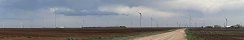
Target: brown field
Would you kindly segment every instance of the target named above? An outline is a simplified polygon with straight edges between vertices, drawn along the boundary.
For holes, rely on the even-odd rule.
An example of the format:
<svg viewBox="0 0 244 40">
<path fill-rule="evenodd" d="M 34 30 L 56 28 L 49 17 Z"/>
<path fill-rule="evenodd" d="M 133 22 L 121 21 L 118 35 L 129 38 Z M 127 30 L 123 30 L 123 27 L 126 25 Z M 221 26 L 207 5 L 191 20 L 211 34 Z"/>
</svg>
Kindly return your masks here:
<svg viewBox="0 0 244 40">
<path fill-rule="evenodd" d="M 194 33 L 192 35 L 195 37 L 197 37 L 197 39 L 202 40 L 244 40 L 244 29 L 225 29 L 221 28 L 217 29 L 209 28 L 202 29 L 204 28 L 191 28 L 193 29 L 188 29 L 189 32 Z"/>
<path fill-rule="evenodd" d="M 144 32 L 160 31 L 170 30 L 168 29 L 175 29 L 173 28 L 85 28 L 87 29 L 83 28 L 20 28 L 22 29 L 18 28 L 4 28 L 0 29 L 0 40 L 65 40 L 69 37 L 71 37 L 81 39 L 94 37 L 101 36 L 107 37 L 106 36 L 122 35 L 132 34 L 136 34 Z"/>
</svg>

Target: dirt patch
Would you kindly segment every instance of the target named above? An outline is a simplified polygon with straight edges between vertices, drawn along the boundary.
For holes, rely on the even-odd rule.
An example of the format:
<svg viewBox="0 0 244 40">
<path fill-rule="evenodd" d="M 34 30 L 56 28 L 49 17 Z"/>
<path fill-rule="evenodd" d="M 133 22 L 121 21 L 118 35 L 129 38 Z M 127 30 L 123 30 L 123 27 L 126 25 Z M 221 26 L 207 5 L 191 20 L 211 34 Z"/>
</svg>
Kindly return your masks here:
<svg viewBox="0 0 244 40">
<path fill-rule="evenodd" d="M 170 32 L 158 34 L 149 36 L 143 37 L 132 39 L 130 40 L 186 40 L 185 36 L 186 36 L 184 31 L 186 30 L 184 29 L 180 29 Z"/>
<path fill-rule="evenodd" d="M 159 31 L 172 29 L 174 28 L 121 28 L 115 29 L 117 28 L 109 29 L 104 28 L 102 29 L 96 29 L 98 28 L 94 29 L 90 28 L 91 29 L 74 28 L 61 28 L 63 29 L 55 28 L 26 28 L 22 29 L 14 28 L 6 28 L 8 29 L 4 28 L 6 29 L 1 29 L 0 32 L 0 39 L 9 40 L 65 40 L 69 37 L 75 38 L 78 39 L 90 38 L 100 36 L 105 36 L 103 37 L 110 36 L 119 35 L 134 34 L 145 32 L 154 31 Z"/>
</svg>

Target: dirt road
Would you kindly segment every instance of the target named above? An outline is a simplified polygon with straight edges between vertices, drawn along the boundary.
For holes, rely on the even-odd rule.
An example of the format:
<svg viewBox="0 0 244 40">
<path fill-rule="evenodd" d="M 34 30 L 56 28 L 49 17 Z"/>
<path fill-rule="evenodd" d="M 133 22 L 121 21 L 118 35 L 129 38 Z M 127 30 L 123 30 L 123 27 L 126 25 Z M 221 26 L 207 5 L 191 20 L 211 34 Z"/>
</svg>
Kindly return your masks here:
<svg viewBox="0 0 244 40">
<path fill-rule="evenodd" d="M 184 30 L 186 29 L 177 29 L 177 30 L 165 33 L 158 34 L 144 37 L 141 37 L 133 39 L 131 40 L 188 40 L 184 37 L 186 36 Z"/>
</svg>

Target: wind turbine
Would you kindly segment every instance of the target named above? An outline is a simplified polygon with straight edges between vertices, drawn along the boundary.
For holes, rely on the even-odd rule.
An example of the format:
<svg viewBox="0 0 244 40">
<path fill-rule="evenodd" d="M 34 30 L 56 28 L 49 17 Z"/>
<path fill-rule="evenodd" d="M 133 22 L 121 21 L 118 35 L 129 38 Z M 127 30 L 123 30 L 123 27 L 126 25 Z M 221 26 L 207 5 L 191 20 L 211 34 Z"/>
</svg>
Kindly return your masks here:
<svg viewBox="0 0 244 40">
<path fill-rule="evenodd" d="M 56 12 L 57 8 L 51 8 L 50 10 L 54 17 L 54 28 L 58 27 L 57 26 L 56 19 L 56 15 L 57 17 Z"/>
<path fill-rule="evenodd" d="M 225 27 L 229 26 L 228 25 L 228 20 L 226 16 L 225 21 Z"/>
<path fill-rule="evenodd" d="M 2 27 L 5 28 L 5 24 L 2 24 Z"/>
<path fill-rule="evenodd" d="M 82 27 L 85 27 L 89 25 L 86 25 L 86 16 L 82 16 Z"/>
<path fill-rule="evenodd" d="M 81 27 L 80 25 L 81 28 L 84 27 L 84 19 L 82 15 L 81 18 Z"/>
<path fill-rule="evenodd" d="M 56 12 L 53 13 L 54 15 L 55 20 L 54 18 L 55 26 L 56 28 L 57 26 L 57 17 Z"/>
<path fill-rule="evenodd" d="M 142 17 L 142 13 L 138 11 L 141 11 L 139 10 L 136 12 L 139 13 L 140 17 L 140 21 L 139 19 L 140 23 L 141 24 L 139 24 L 141 28 L 141 25 Z"/>
<path fill-rule="evenodd" d="M 20 24 L 21 29 L 22 28 L 24 28 L 24 26 L 22 22 Z"/>
</svg>

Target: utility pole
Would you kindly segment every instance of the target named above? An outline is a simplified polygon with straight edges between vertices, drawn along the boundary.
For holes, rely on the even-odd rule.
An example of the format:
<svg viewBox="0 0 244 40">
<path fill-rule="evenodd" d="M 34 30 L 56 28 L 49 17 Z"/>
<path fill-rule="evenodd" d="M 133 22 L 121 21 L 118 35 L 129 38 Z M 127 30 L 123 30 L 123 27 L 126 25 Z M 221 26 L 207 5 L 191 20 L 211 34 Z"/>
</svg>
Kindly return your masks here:
<svg viewBox="0 0 244 40">
<path fill-rule="evenodd" d="M 152 28 L 153 24 L 153 18 L 151 16 L 151 24 L 150 22 Z"/>
<path fill-rule="evenodd" d="M 188 27 L 191 27 L 192 23 L 192 18 L 190 14 L 189 19 L 189 23 Z"/>
<path fill-rule="evenodd" d="M 2 27 L 5 28 L 5 24 L 2 24 Z"/>
<path fill-rule="evenodd" d="M 22 22 L 20 24 L 21 29 L 22 28 L 24 28 L 24 26 Z"/>
<path fill-rule="evenodd" d="M 159 27 L 159 22 L 157 20 L 157 25 L 155 26 Z"/>
<path fill-rule="evenodd" d="M 177 18 L 176 21 L 177 19 L 176 26 L 179 27 L 180 27 L 179 18 L 178 16 Z"/>
<path fill-rule="evenodd" d="M 159 21 L 156 20 L 158 19 L 154 19 L 156 26 L 157 27 L 159 27 Z"/>
<path fill-rule="evenodd" d="M 86 19 L 85 21 L 86 17 L 84 15 L 83 17 L 83 27 L 87 26 L 86 23 Z"/>
<path fill-rule="evenodd" d="M 3 28 L 2 29 L 5 34 L 5 24 L 2 24 Z"/>
<path fill-rule="evenodd" d="M 134 20 L 132 18 L 130 23 L 132 27 L 134 23 L 133 22 Z"/>
<path fill-rule="evenodd" d="M 85 17 L 81 16 L 81 28 L 84 27 L 85 22 L 84 24 L 84 18 Z"/>
<path fill-rule="evenodd" d="M 180 27 L 179 22 L 178 20 L 176 23 L 178 27 Z"/>
<path fill-rule="evenodd" d="M 128 24 L 128 25 L 133 26 L 133 19 L 129 20 L 130 22 Z M 131 16 L 127 15 L 125 16 L 130 17 Z M 131 18 L 129 18 L 129 19 L 130 19 Z"/>
</svg>

